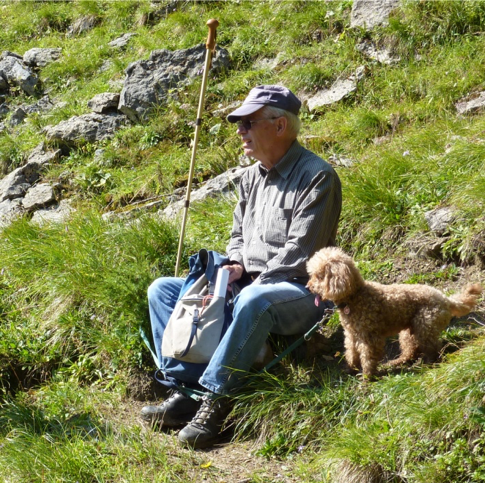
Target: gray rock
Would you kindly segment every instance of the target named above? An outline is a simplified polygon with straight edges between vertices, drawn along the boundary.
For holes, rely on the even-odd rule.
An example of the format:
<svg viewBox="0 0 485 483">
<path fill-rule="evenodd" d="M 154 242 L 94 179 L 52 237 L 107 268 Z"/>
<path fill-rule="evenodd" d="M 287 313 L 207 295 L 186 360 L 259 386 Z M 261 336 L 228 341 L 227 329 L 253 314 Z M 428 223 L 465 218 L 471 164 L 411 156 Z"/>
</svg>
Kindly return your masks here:
<svg viewBox="0 0 485 483">
<path fill-rule="evenodd" d="M 9 225 L 14 219 L 18 217 L 24 213 L 21 201 L 22 199 L 18 198 L 13 200 L 7 199 L 0 201 L 0 227 L 5 227 Z"/>
<path fill-rule="evenodd" d="M 120 96 L 118 93 L 102 93 L 93 97 L 87 104 L 89 108 L 93 111 L 97 113 L 103 113 L 116 110 L 119 102 Z"/>
<path fill-rule="evenodd" d="M 55 107 L 47 94 L 40 99 L 36 102 L 34 104 L 26 105 L 25 104 L 21 106 L 24 111 L 28 114 L 37 113 L 43 113 L 48 112 Z"/>
<path fill-rule="evenodd" d="M 9 87 L 7 80 L 4 78 L 2 73 L 0 71 L 0 93 L 4 93 L 8 91 Z"/>
<path fill-rule="evenodd" d="M 61 150 L 44 152 L 44 144 L 40 144 L 30 154 L 25 165 L 16 169 L 0 180 L 0 202 L 22 198 L 29 188 L 40 178 L 40 174 L 50 162 L 59 158 Z M 7 208 L 8 204 L 3 205 L 4 215 Z M 16 205 L 12 206 L 16 209 Z"/>
<path fill-rule="evenodd" d="M 364 41 L 355 47 L 360 52 L 365 56 L 378 61 L 379 63 L 389 65 L 394 64 L 400 61 L 400 57 L 393 57 L 391 51 L 387 49 L 378 49 L 372 42 L 368 41 Z"/>
<path fill-rule="evenodd" d="M 67 32 L 68 36 L 78 35 L 88 31 L 92 29 L 96 24 L 98 20 L 95 15 L 87 15 L 77 19 L 69 28 Z"/>
<path fill-rule="evenodd" d="M 0 104 L 0 119 L 5 118 L 10 111 L 8 105 L 3 103 L 4 104 Z"/>
<path fill-rule="evenodd" d="M 43 225 L 51 223 L 62 223 L 66 221 L 71 215 L 75 211 L 71 205 L 71 201 L 67 199 L 63 199 L 59 203 L 46 208 L 35 211 L 30 221 L 38 225 Z"/>
<path fill-rule="evenodd" d="M 335 166 L 344 167 L 350 167 L 354 165 L 355 163 L 356 162 L 351 159 L 343 156 L 337 155 L 333 154 L 335 155 L 331 155 L 328 157 L 328 161 Z"/>
<path fill-rule="evenodd" d="M 121 36 L 108 43 L 109 46 L 115 48 L 122 49 L 126 47 L 132 37 L 136 35 L 135 33 L 126 33 Z"/>
<path fill-rule="evenodd" d="M 40 208 L 43 208 L 55 202 L 56 200 L 55 193 L 53 188 L 50 184 L 46 183 L 41 183 L 43 184 L 38 184 L 29 188 L 24 197 L 22 201 L 22 205 L 26 211 L 33 211 Z"/>
<path fill-rule="evenodd" d="M 44 132 L 48 140 L 57 140 L 69 146 L 72 146 L 79 142 L 83 141 L 91 143 L 112 137 L 119 128 L 126 124 L 126 117 L 117 113 L 101 114 L 95 113 L 91 113 L 80 116 L 76 116 L 62 122 L 55 126 L 48 126 L 44 128 Z"/>
<path fill-rule="evenodd" d="M 455 106 L 458 114 L 469 114 L 477 112 L 482 110 L 485 106 L 485 92 L 480 92 L 477 97 L 470 99 L 465 99 L 458 102 Z"/>
<path fill-rule="evenodd" d="M 23 60 L 26 64 L 35 67 L 44 67 L 48 64 L 56 60 L 61 56 L 62 50 L 61 48 L 32 48 L 24 53 Z"/>
<path fill-rule="evenodd" d="M 31 186 L 29 183 L 24 183 L 20 182 L 22 183 L 15 184 L 7 188 L 5 192 L 5 199 L 9 199 L 12 200 L 14 199 L 23 197 L 27 191 Z"/>
<path fill-rule="evenodd" d="M 400 0 L 354 0 L 353 2 L 351 14 L 351 27 L 362 27 L 370 30 L 379 25 L 387 25 L 390 12 L 400 5 Z"/>
<path fill-rule="evenodd" d="M 233 168 L 222 174 L 206 182 L 200 189 L 196 190 L 191 193 L 191 202 L 202 201 L 209 197 L 214 197 L 222 194 L 226 194 L 233 191 L 238 184 L 246 168 L 244 167 L 239 167 L 237 168 Z M 159 213 L 166 218 L 171 219 L 177 216 L 183 209 L 185 205 L 185 193 L 182 194 L 183 199 L 181 199 L 172 203 Z"/>
<path fill-rule="evenodd" d="M 30 185 L 39 179 L 42 168 L 42 165 L 35 161 L 30 161 L 23 166 L 16 169 L 0 180 L 0 202 L 9 199 L 9 195 L 16 186 L 26 184 Z"/>
<path fill-rule="evenodd" d="M 3 77 L 7 81 L 9 85 L 18 85 L 23 91 L 29 95 L 34 95 L 36 86 L 38 85 L 38 78 L 25 66 L 21 60 L 13 56 L 7 56 L 0 61 L 0 77 Z"/>
<path fill-rule="evenodd" d="M 349 76 L 349 78 L 337 80 L 329 89 L 322 90 L 310 97 L 302 96 L 303 99 L 306 103 L 309 110 L 312 111 L 321 107 L 335 103 L 346 97 L 357 89 L 358 82 L 365 76 L 365 67 L 360 66 L 353 75 Z"/>
<path fill-rule="evenodd" d="M 2 52 L 0 55 L 0 60 L 6 59 L 8 57 L 12 57 L 16 58 L 20 60 L 23 60 L 23 56 L 20 55 L 16 53 L 9 51 L 2 51 Z"/>
<path fill-rule="evenodd" d="M 9 125 L 12 126 L 16 126 L 20 124 L 26 119 L 28 115 L 22 107 L 18 107 L 12 114 L 9 121 Z"/>
<path fill-rule="evenodd" d="M 58 161 L 61 155 L 61 149 L 46 151 L 44 143 L 40 143 L 37 147 L 32 150 L 27 160 L 27 163 L 33 163 L 37 164 L 41 167 L 46 167 L 49 163 Z"/>
<path fill-rule="evenodd" d="M 430 229 L 432 231 L 440 235 L 444 234 L 448 230 L 450 225 L 453 221 L 455 217 L 455 209 L 452 207 L 443 207 L 445 208 L 440 208 L 426 212 L 424 215 Z"/>
<path fill-rule="evenodd" d="M 174 51 L 162 50 L 152 51 L 149 60 L 138 61 L 129 65 L 125 72 L 126 74 L 124 85 L 120 95 L 118 110 L 124 113 L 134 122 L 146 120 L 155 107 L 164 103 L 168 95 L 168 90 L 201 74 L 205 64 L 206 50 L 205 45 L 200 45 L 189 49 Z M 216 54 L 213 60 L 212 71 L 216 72 L 229 66 L 229 55 L 226 50 L 216 47 Z"/>
</svg>

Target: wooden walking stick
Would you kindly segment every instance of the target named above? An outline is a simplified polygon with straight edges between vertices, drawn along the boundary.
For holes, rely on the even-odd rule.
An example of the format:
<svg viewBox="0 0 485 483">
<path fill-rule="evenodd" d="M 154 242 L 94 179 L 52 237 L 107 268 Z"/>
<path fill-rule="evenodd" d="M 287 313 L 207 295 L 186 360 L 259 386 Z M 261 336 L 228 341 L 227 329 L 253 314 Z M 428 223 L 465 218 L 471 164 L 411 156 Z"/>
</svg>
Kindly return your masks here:
<svg viewBox="0 0 485 483">
<path fill-rule="evenodd" d="M 204 100 L 207 83 L 208 73 L 211 66 L 212 56 L 215 51 L 216 35 L 216 30 L 219 24 L 218 20 L 214 19 L 210 19 L 207 23 L 209 30 L 206 46 L 206 56 L 199 101 L 192 153 L 189 173 L 183 215 L 181 231 L 179 241 L 175 272 L 175 277 L 177 277 L 179 272 L 181 256 L 183 247 L 183 242 L 187 218 L 190 202 L 191 188 L 195 165 L 195 159 L 200 128 L 202 123 L 202 115 L 204 104 Z"/>
</svg>

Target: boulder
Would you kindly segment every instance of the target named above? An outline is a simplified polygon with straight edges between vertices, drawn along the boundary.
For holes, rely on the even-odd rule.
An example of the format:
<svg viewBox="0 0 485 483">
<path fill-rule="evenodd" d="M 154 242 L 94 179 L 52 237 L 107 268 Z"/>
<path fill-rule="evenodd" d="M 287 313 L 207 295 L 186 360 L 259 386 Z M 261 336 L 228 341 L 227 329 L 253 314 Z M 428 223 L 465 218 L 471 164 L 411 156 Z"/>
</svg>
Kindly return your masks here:
<svg viewBox="0 0 485 483">
<path fill-rule="evenodd" d="M 102 114 L 94 113 L 87 114 L 73 117 L 54 126 L 48 126 L 43 130 L 48 140 L 54 141 L 58 141 L 68 146 L 73 146 L 80 142 L 89 142 L 91 143 L 112 137 L 119 128 L 126 124 L 127 120 L 125 116 L 117 113 Z"/>
<path fill-rule="evenodd" d="M 439 208 L 426 212 L 424 215 L 430 229 L 432 231 L 439 235 L 445 234 L 448 230 L 455 217 L 455 209 L 452 207 L 442 207 L 444 208 Z"/>
<path fill-rule="evenodd" d="M 94 15 L 85 15 L 75 20 L 73 24 L 69 28 L 67 32 L 68 36 L 78 35 L 88 31 L 92 29 L 98 23 L 98 18 Z"/>
<path fill-rule="evenodd" d="M 5 118 L 10 111 L 10 110 L 7 104 L 3 103 L 1 104 L 0 105 L 0 119 Z"/>
<path fill-rule="evenodd" d="M 471 98 L 466 98 L 459 101 L 455 106 L 458 114 L 470 114 L 478 112 L 483 110 L 485 106 L 485 92 L 481 92 L 476 95 L 470 99 Z"/>
<path fill-rule="evenodd" d="M 125 71 L 126 75 L 123 88 L 121 92 L 118 109 L 135 122 L 146 120 L 150 112 L 157 106 L 163 104 L 166 100 L 170 89 L 201 74 L 205 65 L 206 49 L 204 44 L 195 47 L 178 51 L 160 50 L 153 51 L 148 59 L 131 63 Z M 227 50 L 216 47 L 216 54 L 213 59 L 211 72 L 216 72 L 228 67 L 230 62 Z"/>
<path fill-rule="evenodd" d="M 4 227 L 9 225 L 12 221 L 23 213 L 22 203 L 20 198 L 11 200 L 7 199 L 0 201 L 0 227 Z"/>
<path fill-rule="evenodd" d="M 382 64 L 390 65 L 396 63 L 400 61 L 400 57 L 394 57 L 389 49 L 381 48 L 377 48 L 372 42 L 368 41 L 364 41 L 355 47 L 359 51 L 365 56 L 377 61 Z"/>
<path fill-rule="evenodd" d="M 22 198 L 29 189 L 40 177 L 41 172 L 50 162 L 58 159 L 60 155 L 60 150 L 44 152 L 44 144 L 40 144 L 30 154 L 25 165 L 16 169 L 0 180 L 0 202 Z M 3 210 L 7 210 L 5 204 Z"/>
<path fill-rule="evenodd" d="M 390 12 L 401 4 L 401 0 L 354 0 L 352 6 L 350 27 L 362 27 L 370 30 L 379 25 L 387 25 Z"/>
<path fill-rule="evenodd" d="M 121 49 L 125 48 L 129 42 L 129 41 L 132 37 L 136 35 L 135 33 L 126 33 L 121 36 L 108 43 L 109 46 L 114 48 Z"/>
<path fill-rule="evenodd" d="M 16 186 L 20 185 L 24 186 L 26 184 L 30 185 L 39 179 L 42 166 L 35 161 L 25 163 L 25 165 L 16 169 L 0 180 L 0 202 L 10 198 L 12 192 L 16 191 Z"/>
<path fill-rule="evenodd" d="M 43 113 L 47 112 L 51 110 L 55 107 L 47 94 L 40 99 L 36 102 L 28 105 L 24 104 L 20 107 L 28 114 L 37 113 Z"/>
<path fill-rule="evenodd" d="M 89 108 L 93 111 L 97 113 L 105 113 L 111 111 L 116 111 L 119 102 L 120 96 L 118 93 L 102 93 L 93 97 L 87 104 Z"/>
<path fill-rule="evenodd" d="M 56 200 L 55 193 L 53 188 L 50 184 L 46 183 L 42 183 L 31 187 L 28 189 L 22 201 L 23 208 L 28 212 L 33 211 L 40 208 L 43 208 L 55 202 Z"/>
<path fill-rule="evenodd" d="M 75 210 L 71 207 L 71 201 L 67 199 L 59 201 L 59 204 L 54 204 L 49 207 L 35 211 L 31 219 L 31 222 L 40 225 L 44 225 L 50 223 L 62 223 L 66 221 Z"/>
<path fill-rule="evenodd" d="M 48 64 L 58 59 L 61 55 L 62 49 L 58 48 L 32 48 L 24 53 L 23 60 L 27 65 L 35 67 L 44 67 Z"/>
<path fill-rule="evenodd" d="M 222 174 L 208 181 L 199 189 L 191 193 L 191 202 L 202 201 L 209 197 L 213 197 L 233 191 L 238 184 L 246 168 L 244 167 L 236 167 L 238 168 L 233 168 Z M 172 203 L 158 213 L 162 215 L 162 216 L 169 219 L 174 218 L 182 211 L 185 205 L 185 190 L 182 196 L 183 198 Z"/>
<path fill-rule="evenodd" d="M 321 107 L 335 103 L 346 97 L 357 89 L 358 82 L 365 76 L 366 70 L 364 66 L 360 66 L 353 75 L 346 79 L 339 79 L 328 89 L 321 90 L 314 95 L 310 97 L 303 95 L 301 97 L 306 103 L 309 110 L 312 111 Z"/>
<path fill-rule="evenodd" d="M 9 87 L 7 80 L 4 78 L 2 73 L 0 71 L 0 93 L 5 93 L 8 91 Z"/>
<path fill-rule="evenodd" d="M 35 89 L 39 82 L 37 77 L 33 74 L 31 70 L 26 67 L 20 59 L 15 56 L 7 55 L 0 62 L 0 77 L 7 81 L 8 85 L 14 85 L 18 86 L 27 94 L 31 96 L 35 94 Z"/>
<path fill-rule="evenodd" d="M 24 121 L 27 116 L 27 114 L 23 108 L 22 107 L 18 107 L 12 114 L 9 121 L 10 126 L 16 126 L 20 124 Z"/>
</svg>

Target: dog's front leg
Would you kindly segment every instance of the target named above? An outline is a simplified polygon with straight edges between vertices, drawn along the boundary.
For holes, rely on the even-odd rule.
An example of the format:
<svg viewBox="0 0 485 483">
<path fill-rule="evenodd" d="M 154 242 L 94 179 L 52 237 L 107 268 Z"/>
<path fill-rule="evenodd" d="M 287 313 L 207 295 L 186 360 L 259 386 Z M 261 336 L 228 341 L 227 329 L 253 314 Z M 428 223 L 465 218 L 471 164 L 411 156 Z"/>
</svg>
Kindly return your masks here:
<svg viewBox="0 0 485 483">
<path fill-rule="evenodd" d="M 362 367 L 362 371 L 364 380 L 370 380 L 376 374 L 378 363 L 382 360 L 384 353 L 384 348 L 385 340 L 375 339 L 377 340 L 369 340 L 363 341 L 358 344 L 360 353 L 360 358 Z"/>
<path fill-rule="evenodd" d="M 345 341 L 344 339 L 345 353 L 345 357 L 348 365 L 350 369 L 357 370 L 361 368 L 360 361 L 360 356 L 359 352 L 357 348 L 356 341 L 354 335 L 348 330 L 344 329 Z"/>
</svg>

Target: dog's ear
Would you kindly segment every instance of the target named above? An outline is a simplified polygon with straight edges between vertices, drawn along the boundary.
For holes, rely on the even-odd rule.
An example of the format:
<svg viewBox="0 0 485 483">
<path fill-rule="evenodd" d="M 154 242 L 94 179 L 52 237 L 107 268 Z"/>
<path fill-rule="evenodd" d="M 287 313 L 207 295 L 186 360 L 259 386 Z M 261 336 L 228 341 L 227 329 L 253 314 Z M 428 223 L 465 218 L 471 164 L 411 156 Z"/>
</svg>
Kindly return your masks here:
<svg viewBox="0 0 485 483">
<path fill-rule="evenodd" d="M 353 278 L 351 269 L 346 263 L 339 261 L 335 261 L 333 264 L 325 266 L 328 271 L 326 275 L 326 279 L 327 295 L 329 299 L 333 301 L 342 299 L 349 295 L 353 290 Z"/>
</svg>

